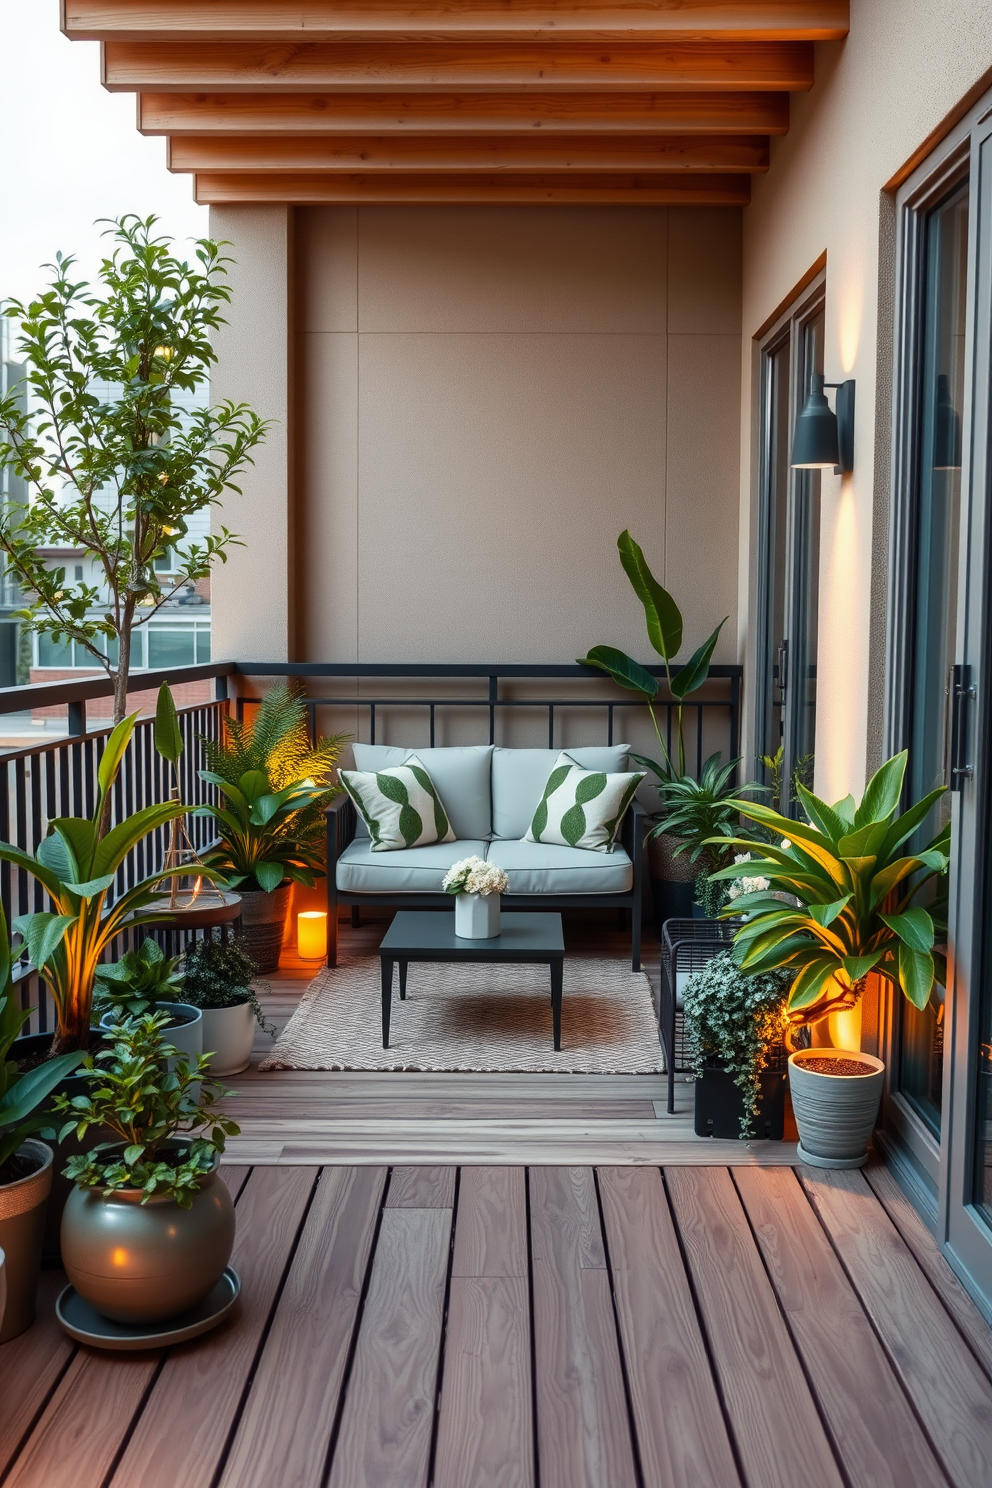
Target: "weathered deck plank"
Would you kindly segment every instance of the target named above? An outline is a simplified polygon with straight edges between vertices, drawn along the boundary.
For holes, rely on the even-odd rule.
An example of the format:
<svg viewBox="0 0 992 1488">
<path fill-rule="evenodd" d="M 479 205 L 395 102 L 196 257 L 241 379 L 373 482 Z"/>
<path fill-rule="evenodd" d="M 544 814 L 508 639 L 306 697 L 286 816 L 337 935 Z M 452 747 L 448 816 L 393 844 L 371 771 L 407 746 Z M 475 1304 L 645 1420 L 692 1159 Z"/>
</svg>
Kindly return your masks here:
<svg viewBox="0 0 992 1488">
<path fill-rule="evenodd" d="M 668 1169 L 665 1176 L 676 1219 L 684 1241 L 723 1398 L 746 1480 L 763 1488 L 842 1488 L 843 1480 L 754 1242 L 729 1172 L 716 1169 Z"/>
<path fill-rule="evenodd" d="M 220 1481 L 227 1488 L 321 1488 L 328 1449 L 386 1177 L 384 1168 L 330 1168 L 323 1170 L 278 1307 Z"/>
<path fill-rule="evenodd" d="M 718 1396 L 660 1174 L 656 1168 L 603 1168 L 598 1175 L 604 1220 L 634 1418 L 645 1482 L 673 1488 L 696 1488 L 700 1484 L 737 1485 L 739 1479 Z"/>
<path fill-rule="evenodd" d="M 59 1292 L 67 1284 L 64 1272 L 42 1272 L 39 1286 L 37 1320 L 34 1326 L 5 1345 L 0 1352 L 0 1479 L 36 1417 L 41 1411 L 71 1359 L 76 1346 L 60 1328 L 54 1314 L 54 1304 Z"/>
<path fill-rule="evenodd" d="M 992 1385 L 968 1348 L 964 1347 L 956 1326 L 859 1170 L 834 1172 L 803 1167 L 801 1177 L 864 1308 L 882 1340 L 891 1363 L 909 1393 L 939 1457 L 954 1482 L 963 1485 L 992 1483 Z"/>
<path fill-rule="evenodd" d="M 636 1488 L 637 1481 L 610 1288 L 592 1169 L 586 1168 L 534 1168 L 530 1175 L 530 1191 L 538 1453 L 542 1488 Z"/>
<path fill-rule="evenodd" d="M 314 1169 L 257 1168 L 250 1175 L 237 1205 L 238 1229 L 233 1262 L 244 1283 L 239 1315 L 196 1342 L 170 1352 L 111 1482 L 118 1488 L 203 1488 L 218 1468 L 247 1383 L 317 1175 Z"/>
<path fill-rule="evenodd" d="M 331 1469 L 329 1488 L 424 1488 L 427 1483 L 452 1215 L 448 1208 L 391 1208 L 384 1209 L 364 1313 Z"/>
<path fill-rule="evenodd" d="M 932 1488 L 943 1481 L 942 1471 L 906 1395 L 886 1365 L 885 1354 L 830 1243 L 793 1171 L 775 1170 L 753 1183 L 750 1170 L 735 1175 L 735 1182 L 823 1416 L 850 1481 L 871 1483 L 874 1488 Z"/>
<path fill-rule="evenodd" d="M 434 1478 L 435 1488 L 463 1488 L 467 1485 L 497 1485 L 501 1488 L 530 1488 L 534 1481 L 530 1314 L 527 1257 L 526 1181 L 522 1168 L 482 1168 L 465 1170 L 461 1176 L 452 1268 Z"/>
</svg>

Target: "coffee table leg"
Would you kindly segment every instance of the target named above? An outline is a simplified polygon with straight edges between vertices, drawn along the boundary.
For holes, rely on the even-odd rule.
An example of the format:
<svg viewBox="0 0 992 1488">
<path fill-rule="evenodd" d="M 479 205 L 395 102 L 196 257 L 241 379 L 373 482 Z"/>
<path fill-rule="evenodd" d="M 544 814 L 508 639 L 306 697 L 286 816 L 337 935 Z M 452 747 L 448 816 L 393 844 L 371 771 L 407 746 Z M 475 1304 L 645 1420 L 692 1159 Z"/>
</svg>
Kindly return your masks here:
<svg viewBox="0 0 992 1488">
<path fill-rule="evenodd" d="M 382 955 L 381 962 L 382 1031 L 382 1048 L 389 1048 L 389 1038 L 391 1003 L 391 994 L 393 974 L 393 959 Z"/>
<path fill-rule="evenodd" d="M 402 959 L 399 964 L 399 988 L 401 1000 L 406 1000 L 406 990 L 408 962 Z"/>
<path fill-rule="evenodd" d="M 555 1051 L 560 1051 L 561 1045 L 561 1016 L 563 985 L 563 962 L 560 958 L 550 963 L 552 994 L 553 1026 L 553 1043 Z"/>
</svg>

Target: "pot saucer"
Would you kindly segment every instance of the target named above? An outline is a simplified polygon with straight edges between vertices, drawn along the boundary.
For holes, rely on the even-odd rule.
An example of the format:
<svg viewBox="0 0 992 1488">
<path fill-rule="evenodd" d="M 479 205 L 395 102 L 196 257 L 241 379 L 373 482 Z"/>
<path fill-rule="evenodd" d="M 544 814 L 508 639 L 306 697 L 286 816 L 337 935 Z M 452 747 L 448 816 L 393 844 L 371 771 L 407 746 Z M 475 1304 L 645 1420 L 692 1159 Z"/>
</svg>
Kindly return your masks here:
<svg viewBox="0 0 992 1488">
<path fill-rule="evenodd" d="M 140 1350 L 163 1347 L 192 1339 L 212 1329 L 229 1315 L 237 1303 L 241 1290 L 241 1280 L 234 1269 L 230 1265 L 204 1299 L 193 1308 L 158 1325 L 122 1323 L 101 1315 L 69 1285 L 60 1294 L 56 1303 L 56 1315 L 63 1329 L 72 1337 L 95 1348 L 115 1350 Z"/>
</svg>

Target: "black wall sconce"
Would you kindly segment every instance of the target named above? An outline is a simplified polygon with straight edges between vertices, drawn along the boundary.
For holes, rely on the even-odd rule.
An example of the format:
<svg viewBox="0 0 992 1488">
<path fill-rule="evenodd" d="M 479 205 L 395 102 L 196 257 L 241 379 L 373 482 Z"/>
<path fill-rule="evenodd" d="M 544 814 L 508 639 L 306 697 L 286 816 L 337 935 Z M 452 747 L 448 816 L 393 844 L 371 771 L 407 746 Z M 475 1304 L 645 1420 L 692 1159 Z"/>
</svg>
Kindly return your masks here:
<svg viewBox="0 0 992 1488">
<path fill-rule="evenodd" d="M 833 469 L 835 473 L 842 474 L 853 472 L 854 443 L 855 382 L 852 378 L 841 384 L 826 384 L 822 375 L 813 373 L 811 391 L 796 422 L 791 463 L 794 469 Z M 836 412 L 831 410 L 825 394 L 825 388 L 837 389 Z"/>
</svg>

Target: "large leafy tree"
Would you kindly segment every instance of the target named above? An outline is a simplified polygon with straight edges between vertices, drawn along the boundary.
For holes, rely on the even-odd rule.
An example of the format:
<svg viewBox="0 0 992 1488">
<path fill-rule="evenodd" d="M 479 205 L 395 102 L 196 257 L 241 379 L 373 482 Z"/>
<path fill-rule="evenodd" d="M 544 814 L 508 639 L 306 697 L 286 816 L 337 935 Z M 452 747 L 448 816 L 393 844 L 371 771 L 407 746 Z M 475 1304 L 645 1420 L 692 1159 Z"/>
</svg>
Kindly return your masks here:
<svg viewBox="0 0 992 1488">
<path fill-rule="evenodd" d="M 155 219 L 126 215 L 109 227 L 112 250 L 102 263 L 95 286 L 77 277 L 73 258 L 57 255 L 49 287 L 31 303 L 11 302 L 4 313 L 20 322 L 19 354 L 26 368 L 27 407 L 16 386 L 0 403 L 0 459 L 28 484 L 29 501 L 0 511 L 0 549 L 28 604 L 21 617 L 30 629 L 82 646 L 114 681 L 114 722 L 125 716 L 133 633 L 184 585 L 204 577 L 237 538 L 225 528 L 200 540 L 188 539 L 190 519 L 219 501 L 251 459 L 266 430 L 263 421 L 245 403 L 183 409 L 181 398 L 205 385 L 216 356 L 210 340 L 231 297 L 222 245 L 208 239 L 197 241 L 192 264 L 175 256 L 171 240 L 154 235 Z M 64 567 L 51 566 L 38 550 L 52 547 L 78 551 L 95 561 L 96 582 L 70 581 Z M 167 581 L 156 572 L 156 561 L 171 550 L 177 555 Z"/>
</svg>

